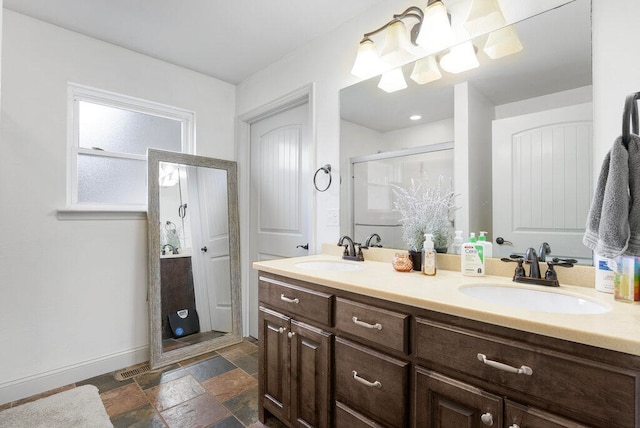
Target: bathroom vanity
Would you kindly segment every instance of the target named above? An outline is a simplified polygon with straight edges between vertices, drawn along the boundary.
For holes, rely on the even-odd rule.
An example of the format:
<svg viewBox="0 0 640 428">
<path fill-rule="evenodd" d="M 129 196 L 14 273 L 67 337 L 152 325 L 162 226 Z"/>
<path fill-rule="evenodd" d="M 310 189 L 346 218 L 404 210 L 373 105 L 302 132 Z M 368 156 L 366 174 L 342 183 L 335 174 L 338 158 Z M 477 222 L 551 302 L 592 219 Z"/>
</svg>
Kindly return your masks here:
<svg viewBox="0 0 640 428">
<path fill-rule="evenodd" d="M 564 427 L 640 427 L 640 306 L 614 302 L 612 297 L 584 287 L 561 286 L 558 292 L 580 297 L 607 307 L 604 313 L 582 315 L 525 310 L 482 301 L 461 293 L 459 287 L 487 284 L 510 287 L 515 285 L 505 277 L 468 278 L 451 271 L 438 271 L 437 277 L 395 272 L 389 263 L 366 260 L 356 270 L 338 271 L 341 258 L 321 255 L 254 263 L 259 272 L 260 326 L 259 411 L 262 422 L 268 412 L 289 426 L 348 427 Z M 320 263 L 304 265 L 309 261 L 328 263 L 324 269 Z"/>
</svg>

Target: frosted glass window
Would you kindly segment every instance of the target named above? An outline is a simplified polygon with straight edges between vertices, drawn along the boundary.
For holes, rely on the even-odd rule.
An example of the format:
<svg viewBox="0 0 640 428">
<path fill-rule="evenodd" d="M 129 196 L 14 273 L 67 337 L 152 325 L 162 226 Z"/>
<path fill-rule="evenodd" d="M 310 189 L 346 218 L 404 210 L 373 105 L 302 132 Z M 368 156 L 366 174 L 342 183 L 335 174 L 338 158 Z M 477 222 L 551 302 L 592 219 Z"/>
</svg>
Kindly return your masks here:
<svg viewBox="0 0 640 428">
<path fill-rule="evenodd" d="M 182 125 L 181 121 L 94 103 L 83 101 L 79 101 L 79 147 L 89 148 L 96 147 L 106 151 L 145 155 L 148 147 L 177 152 L 181 151 Z"/>
<path fill-rule="evenodd" d="M 85 209 L 108 210 L 146 210 L 147 200 L 147 149 L 152 148 L 175 152 L 193 153 L 194 114 L 184 110 L 122 95 L 77 85 L 69 83 L 69 99 L 71 116 L 69 133 L 71 146 L 68 175 L 70 179 L 68 202 L 69 206 L 81 206 Z"/>
<path fill-rule="evenodd" d="M 111 158 L 79 154 L 78 159 L 78 200 L 87 203 L 134 205 L 146 200 L 147 194 L 147 174 L 145 161 L 119 158 Z"/>
</svg>

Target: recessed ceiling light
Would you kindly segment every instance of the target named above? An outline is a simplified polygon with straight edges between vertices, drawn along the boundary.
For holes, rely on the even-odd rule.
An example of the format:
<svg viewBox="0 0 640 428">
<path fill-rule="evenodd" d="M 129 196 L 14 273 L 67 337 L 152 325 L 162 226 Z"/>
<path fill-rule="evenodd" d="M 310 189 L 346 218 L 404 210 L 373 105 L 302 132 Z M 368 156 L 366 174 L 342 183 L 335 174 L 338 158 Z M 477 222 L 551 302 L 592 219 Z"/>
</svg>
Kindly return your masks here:
<svg viewBox="0 0 640 428">
<path fill-rule="evenodd" d="M 419 120 L 423 117 L 420 115 L 412 115 L 411 117 L 410 115 L 410 120 L 415 121 Z"/>
</svg>

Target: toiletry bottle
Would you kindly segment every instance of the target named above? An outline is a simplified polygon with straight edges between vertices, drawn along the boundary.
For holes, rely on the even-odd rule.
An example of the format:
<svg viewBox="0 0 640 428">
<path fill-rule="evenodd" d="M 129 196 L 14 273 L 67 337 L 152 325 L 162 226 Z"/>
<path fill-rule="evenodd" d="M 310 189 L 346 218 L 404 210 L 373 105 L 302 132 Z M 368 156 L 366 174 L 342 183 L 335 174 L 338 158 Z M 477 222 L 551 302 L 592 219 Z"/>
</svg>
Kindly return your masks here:
<svg viewBox="0 0 640 428">
<path fill-rule="evenodd" d="M 483 246 L 484 252 L 484 256 L 485 258 L 489 258 L 493 257 L 492 254 L 492 244 L 489 240 L 488 242 L 486 236 L 487 232 L 485 231 L 480 231 L 479 233 L 478 242 Z"/>
<path fill-rule="evenodd" d="M 484 276 L 485 268 L 483 246 L 476 241 L 475 233 L 470 233 L 469 242 L 462 244 L 461 264 L 461 271 L 464 276 Z"/>
<path fill-rule="evenodd" d="M 455 236 L 452 244 L 449 251 L 450 254 L 461 254 L 461 247 L 463 243 L 462 233 L 464 233 L 460 230 L 456 231 L 455 232 Z"/>
<path fill-rule="evenodd" d="M 432 240 L 433 234 L 425 234 L 425 239 L 423 247 L 422 259 L 422 272 L 426 275 L 432 276 L 436 275 L 436 252 L 434 248 L 434 244 Z"/>
</svg>

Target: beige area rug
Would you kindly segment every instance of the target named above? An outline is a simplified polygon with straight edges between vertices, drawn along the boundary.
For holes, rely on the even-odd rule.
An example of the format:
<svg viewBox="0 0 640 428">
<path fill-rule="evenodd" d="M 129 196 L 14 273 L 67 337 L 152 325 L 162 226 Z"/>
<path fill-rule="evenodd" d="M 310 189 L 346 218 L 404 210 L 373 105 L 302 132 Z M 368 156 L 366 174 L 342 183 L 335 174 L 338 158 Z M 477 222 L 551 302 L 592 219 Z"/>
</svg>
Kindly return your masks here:
<svg viewBox="0 0 640 428">
<path fill-rule="evenodd" d="M 96 387 L 92 385 L 86 385 L 75 388 L 0 412 L 0 427 L 23 428 L 32 428 L 36 427 L 57 428 L 83 427 L 100 428 L 106 427 L 113 428 Z"/>
</svg>

